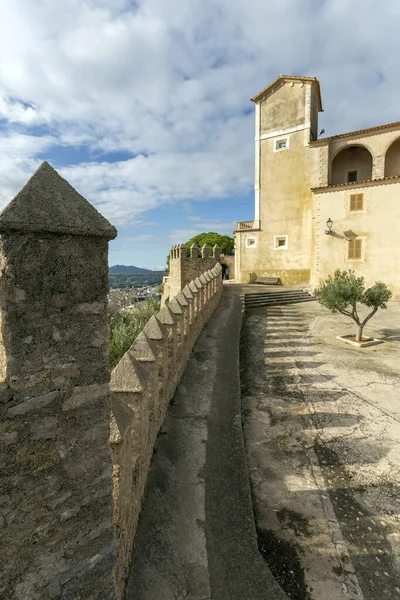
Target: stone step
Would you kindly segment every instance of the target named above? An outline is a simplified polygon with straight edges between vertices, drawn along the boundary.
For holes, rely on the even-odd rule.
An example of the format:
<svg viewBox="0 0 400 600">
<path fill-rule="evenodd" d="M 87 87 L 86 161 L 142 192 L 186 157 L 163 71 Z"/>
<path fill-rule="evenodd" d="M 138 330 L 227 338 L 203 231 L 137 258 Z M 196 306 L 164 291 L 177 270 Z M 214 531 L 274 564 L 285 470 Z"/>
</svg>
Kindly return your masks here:
<svg viewBox="0 0 400 600">
<path fill-rule="evenodd" d="M 307 298 L 294 298 L 278 300 L 268 301 L 269 300 L 250 301 L 250 302 L 246 300 L 245 305 L 246 308 L 253 308 L 271 306 L 278 306 L 288 304 L 310 302 L 316 301 L 316 298 L 311 297 Z"/>
<path fill-rule="evenodd" d="M 252 288 L 256 290 L 255 291 L 247 292 L 246 295 L 262 294 L 266 295 L 277 294 L 282 294 L 280 295 L 295 293 L 309 293 L 308 290 L 300 289 L 278 289 L 268 290 L 268 291 L 263 288 L 262 289 L 258 288 Z"/>
<path fill-rule="evenodd" d="M 281 294 L 270 293 L 258 294 L 245 294 L 246 298 L 260 298 L 281 299 L 295 297 L 313 297 L 312 295 L 305 292 L 287 292 L 289 293 Z"/>
<path fill-rule="evenodd" d="M 277 293 L 265 293 L 245 294 L 246 298 L 251 299 L 265 298 L 272 299 L 281 299 L 297 297 L 312 297 L 311 295 L 305 292 L 301 292 L 293 291 L 295 292 Z"/>
</svg>

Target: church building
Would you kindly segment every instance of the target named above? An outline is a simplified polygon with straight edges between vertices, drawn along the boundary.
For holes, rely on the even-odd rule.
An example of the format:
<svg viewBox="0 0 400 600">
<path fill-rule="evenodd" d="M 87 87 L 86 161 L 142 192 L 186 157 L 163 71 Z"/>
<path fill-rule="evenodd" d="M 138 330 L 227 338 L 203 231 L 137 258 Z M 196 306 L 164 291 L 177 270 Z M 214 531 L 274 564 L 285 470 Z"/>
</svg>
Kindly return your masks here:
<svg viewBox="0 0 400 600">
<path fill-rule="evenodd" d="M 313 288 L 336 269 L 351 269 L 363 276 L 368 286 L 377 281 L 385 282 L 393 292 L 393 299 L 400 299 L 400 122 L 392 123 L 318 139 L 318 113 L 323 111 L 319 81 L 313 77 L 291 76 L 281 75 L 251 100 L 255 103 L 255 211 L 254 220 L 238 222 L 235 232 L 235 262 L 236 280 L 243 283 L 254 282 L 257 277 L 278 277 L 283 284 L 298 284 Z"/>
</svg>

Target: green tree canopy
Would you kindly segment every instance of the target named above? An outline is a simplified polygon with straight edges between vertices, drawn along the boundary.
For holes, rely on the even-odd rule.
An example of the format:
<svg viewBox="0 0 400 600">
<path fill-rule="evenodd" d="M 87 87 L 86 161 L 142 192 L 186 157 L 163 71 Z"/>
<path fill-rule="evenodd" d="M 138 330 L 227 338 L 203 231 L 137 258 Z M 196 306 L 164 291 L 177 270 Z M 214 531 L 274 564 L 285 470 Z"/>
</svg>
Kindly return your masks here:
<svg viewBox="0 0 400 600">
<path fill-rule="evenodd" d="M 234 238 L 227 235 L 223 235 L 215 232 L 205 232 L 198 234 L 185 243 L 188 250 L 194 243 L 201 249 L 204 244 L 206 244 L 212 247 L 217 245 L 221 248 L 221 253 L 226 254 L 232 254 L 234 246 Z"/>
<path fill-rule="evenodd" d="M 338 269 L 334 272 L 334 276 L 328 276 L 314 292 L 319 302 L 333 312 L 339 312 L 353 319 L 357 325 L 357 329 L 356 340 L 361 342 L 363 329 L 371 317 L 377 312 L 378 308 L 386 309 L 387 302 L 393 294 L 383 282 L 377 282 L 371 287 L 365 290 L 364 277 L 357 277 L 354 271 L 342 271 Z M 373 309 L 362 322 L 357 312 L 357 302 Z"/>
</svg>

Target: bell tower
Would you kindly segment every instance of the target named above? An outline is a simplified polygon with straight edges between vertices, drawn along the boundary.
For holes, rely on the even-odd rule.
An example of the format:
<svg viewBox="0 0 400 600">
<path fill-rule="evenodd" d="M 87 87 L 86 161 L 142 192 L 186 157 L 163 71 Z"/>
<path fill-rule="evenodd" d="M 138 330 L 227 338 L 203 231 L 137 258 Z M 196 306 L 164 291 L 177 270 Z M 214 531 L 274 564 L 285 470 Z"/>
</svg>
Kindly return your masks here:
<svg viewBox="0 0 400 600">
<path fill-rule="evenodd" d="M 315 77 L 309 77 L 281 75 L 251 100 L 255 103 L 255 218 L 250 227 L 244 223 L 247 232 L 241 233 L 239 228 L 236 244 L 239 250 L 237 261 L 237 272 L 240 281 L 253 281 L 256 276 L 279 277 L 283 283 L 303 284 L 309 283 L 311 266 L 312 208 L 312 181 L 317 168 L 316 155 L 310 151 L 309 143 L 317 139 L 318 123 L 318 112 L 322 111 L 322 107 L 319 83 Z"/>
</svg>

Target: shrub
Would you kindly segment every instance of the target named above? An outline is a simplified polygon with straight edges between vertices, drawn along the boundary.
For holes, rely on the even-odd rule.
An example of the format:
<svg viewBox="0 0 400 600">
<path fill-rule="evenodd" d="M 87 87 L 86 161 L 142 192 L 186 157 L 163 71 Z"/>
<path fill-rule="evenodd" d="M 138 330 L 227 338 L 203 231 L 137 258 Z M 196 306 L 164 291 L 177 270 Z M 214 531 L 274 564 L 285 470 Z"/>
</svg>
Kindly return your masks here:
<svg viewBox="0 0 400 600">
<path fill-rule="evenodd" d="M 387 306 L 387 302 L 393 294 L 383 282 L 377 282 L 371 287 L 365 290 L 364 278 L 356 276 L 354 270 L 342 271 L 338 269 L 334 272 L 334 276 L 329 275 L 314 292 L 319 302 L 333 312 L 339 312 L 353 319 L 357 326 L 356 341 L 361 341 L 363 330 L 366 324 L 379 308 L 385 309 Z M 372 308 L 372 310 L 362 322 L 358 316 L 357 307 L 358 302 Z"/>
<path fill-rule="evenodd" d="M 143 329 L 152 316 L 158 313 L 160 309 L 160 303 L 154 300 L 150 300 L 126 311 L 109 315 L 109 320 L 110 338 L 109 347 L 110 369 L 114 369 L 122 357 L 132 344 L 136 338 Z"/>
</svg>

